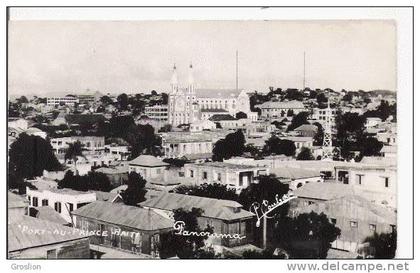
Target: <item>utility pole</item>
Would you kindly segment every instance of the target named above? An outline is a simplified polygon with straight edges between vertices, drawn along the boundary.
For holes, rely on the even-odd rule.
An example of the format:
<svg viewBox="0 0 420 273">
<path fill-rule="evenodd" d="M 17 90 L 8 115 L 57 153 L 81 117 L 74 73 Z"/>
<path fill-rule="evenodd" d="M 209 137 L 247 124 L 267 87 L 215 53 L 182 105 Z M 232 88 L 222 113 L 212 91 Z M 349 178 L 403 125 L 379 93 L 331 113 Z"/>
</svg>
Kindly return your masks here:
<svg viewBox="0 0 420 273">
<path fill-rule="evenodd" d="M 266 249 L 267 245 L 267 218 L 264 214 L 263 219 L 263 249 Z"/>
<path fill-rule="evenodd" d="M 306 86 L 306 53 L 304 50 L 303 61 L 303 84 L 302 91 L 305 90 Z"/>
<path fill-rule="evenodd" d="M 330 107 L 329 95 L 328 93 L 327 102 L 326 115 L 326 119 L 324 125 L 324 135 L 322 149 L 322 160 L 332 160 L 333 158 L 332 136 L 332 131 L 331 127 L 332 119 L 332 111 Z"/>
<path fill-rule="evenodd" d="M 238 90 L 238 50 L 236 50 L 236 90 Z"/>
</svg>

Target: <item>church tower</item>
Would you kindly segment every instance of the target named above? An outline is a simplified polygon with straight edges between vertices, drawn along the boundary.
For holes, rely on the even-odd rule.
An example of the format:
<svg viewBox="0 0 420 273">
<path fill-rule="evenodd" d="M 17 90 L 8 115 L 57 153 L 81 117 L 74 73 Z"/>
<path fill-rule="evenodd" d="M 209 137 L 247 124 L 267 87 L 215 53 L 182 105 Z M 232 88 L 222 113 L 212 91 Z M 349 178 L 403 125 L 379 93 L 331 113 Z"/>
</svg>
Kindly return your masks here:
<svg viewBox="0 0 420 273">
<path fill-rule="evenodd" d="M 171 80 L 171 88 L 172 94 L 174 94 L 178 92 L 178 78 L 176 69 L 176 65 L 174 64 L 173 68 L 173 72 Z"/>
</svg>

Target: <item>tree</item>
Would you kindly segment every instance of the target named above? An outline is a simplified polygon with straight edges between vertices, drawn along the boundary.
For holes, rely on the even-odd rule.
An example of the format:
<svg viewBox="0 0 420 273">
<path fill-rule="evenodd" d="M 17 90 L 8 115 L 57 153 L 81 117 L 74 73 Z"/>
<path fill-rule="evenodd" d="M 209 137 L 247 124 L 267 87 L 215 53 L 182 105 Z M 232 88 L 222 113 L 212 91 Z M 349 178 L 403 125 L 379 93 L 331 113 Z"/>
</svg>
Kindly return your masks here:
<svg viewBox="0 0 420 273">
<path fill-rule="evenodd" d="M 204 240 L 206 240 L 208 236 L 186 236 L 179 234 L 175 230 L 161 235 L 159 250 L 160 256 L 163 258 L 167 258 L 176 256 L 182 259 L 199 258 L 212 258 L 211 253 L 201 249 L 204 245 Z M 199 227 L 197 218 L 201 216 L 205 212 L 201 209 L 193 208 L 189 211 L 180 208 L 173 211 L 174 215 L 173 216 L 175 222 L 182 221 L 184 224 L 183 229 L 189 232 L 207 232 L 212 233 L 213 229 L 208 226 L 203 230 Z"/>
<path fill-rule="evenodd" d="M 316 97 L 316 98 L 318 105 L 324 105 L 322 104 L 327 103 L 328 100 L 324 93 L 319 93 Z"/>
<path fill-rule="evenodd" d="M 314 143 L 312 143 L 316 146 L 322 146 L 323 144 L 324 134 L 324 130 L 321 124 L 317 122 L 316 122 L 312 124 L 316 126 L 317 126 L 317 131 L 314 137 Z"/>
<path fill-rule="evenodd" d="M 121 94 L 117 97 L 117 99 L 118 105 L 120 110 L 127 110 L 128 104 L 128 95 L 124 93 L 123 93 Z"/>
<path fill-rule="evenodd" d="M 30 183 L 25 181 L 24 180 L 17 172 L 16 174 L 16 169 L 14 165 L 10 163 L 9 162 L 8 171 L 8 179 L 7 181 L 8 189 L 17 189 L 20 195 L 21 194 L 26 194 L 26 187 L 28 187 L 31 189 L 36 189 L 34 190 L 38 189 Z"/>
<path fill-rule="evenodd" d="M 104 105 L 108 105 L 113 104 L 113 100 L 108 96 L 103 96 L 100 98 L 100 102 Z"/>
<path fill-rule="evenodd" d="M 297 89 L 287 89 L 285 92 L 286 94 L 284 98 L 288 100 L 297 100 L 302 101 L 303 99 L 303 92 L 301 92 Z"/>
<path fill-rule="evenodd" d="M 123 200 L 126 205 L 137 206 L 137 204 L 146 200 L 145 197 L 147 190 L 145 189 L 146 181 L 142 176 L 134 172 L 130 172 L 128 176 L 128 178 L 127 183 L 126 181 L 127 186 L 126 190 L 122 191 L 121 196 Z"/>
<path fill-rule="evenodd" d="M 365 137 L 361 139 L 360 138 L 359 143 L 362 157 L 363 156 L 379 156 L 380 154 L 380 152 L 383 146 L 383 143 L 379 141 L 375 138 L 371 137 Z"/>
<path fill-rule="evenodd" d="M 62 166 L 58 161 L 54 154 L 50 143 L 44 139 L 38 136 L 28 135 L 25 133 L 21 133 L 16 141 L 11 144 L 9 154 L 9 163 L 13 168 L 17 175 L 22 178 L 31 178 L 42 175 L 44 170 L 51 171 L 55 171 L 62 170 Z"/>
<path fill-rule="evenodd" d="M 268 155 L 274 154 L 279 155 L 283 154 L 287 156 L 291 156 L 295 155 L 296 151 L 296 147 L 293 141 L 280 139 L 279 138 L 275 136 L 271 136 L 266 142 L 264 147 L 263 148 L 263 154 Z"/>
<path fill-rule="evenodd" d="M 267 176 L 259 176 L 258 179 L 259 182 L 250 184 L 249 186 L 241 191 L 238 198 L 238 202 L 242 205 L 244 209 L 249 210 L 251 209 L 253 204 L 257 203 L 262 206 L 264 199 L 269 203 L 267 204 L 272 204 L 276 202 L 276 197 L 281 198 L 289 192 L 289 185 L 282 182 L 273 175 Z M 266 228 L 268 237 L 266 241 L 270 242 L 272 238 L 270 236 L 277 220 L 277 219 L 281 219 L 286 216 L 289 210 L 289 203 L 285 203 L 285 204 L 277 208 L 276 208 L 274 212 L 270 213 L 270 217 L 275 217 L 267 219 L 267 226 L 262 228 L 256 229 L 255 237 L 255 241 L 257 244 L 262 242 L 263 238 L 263 228 Z"/>
<path fill-rule="evenodd" d="M 301 112 L 294 116 L 287 130 L 289 131 L 293 130 L 298 127 L 304 124 L 309 124 L 308 119 L 309 113 L 307 112 Z"/>
<path fill-rule="evenodd" d="M 241 111 L 237 113 L 236 113 L 235 117 L 238 119 L 247 119 L 247 114 Z"/>
<path fill-rule="evenodd" d="M 67 150 L 66 148 L 65 156 L 65 160 L 71 159 L 73 161 L 74 165 L 74 169 L 76 173 L 76 175 L 78 175 L 77 164 L 78 157 L 84 157 L 83 153 L 83 149 L 82 145 L 80 141 L 77 141 L 73 143 L 69 143 Z"/>
<path fill-rule="evenodd" d="M 277 225 L 274 230 L 274 244 L 278 247 L 285 249 L 289 254 L 290 252 L 292 258 L 326 258 L 332 242 L 341 234 L 341 230 L 331 223 L 328 217 L 323 213 L 319 214 L 313 212 L 309 213 L 304 213 L 299 215 L 295 218 L 286 217 L 277 222 Z"/>
<path fill-rule="evenodd" d="M 279 179 L 272 175 L 262 175 L 258 177 L 258 183 L 252 183 L 246 188 L 241 191 L 238 197 L 238 202 L 243 205 L 244 209 L 249 210 L 254 202 L 257 202 L 261 204 L 263 200 L 267 200 L 270 204 L 274 202 L 277 194 L 279 198 L 281 197 L 289 192 L 289 188 L 288 184 L 282 183 Z M 284 205 L 282 214 L 287 214 L 288 209 Z"/>
<path fill-rule="evenodd" d="M 314 157 L 310 149 L 306 147 L 302 147 L 302 148 L 298 155 L 297 156 L 297 160 L 314 160 Z"/>
<path fill-rule="evenodd" d="M 58 182 L 58 188 L 67 188 L 79 191 L 90 191 L 88 190 L 109 192 L 112 188 L 109 178 L 105 174 L 101 173 L 93 172 L 89 172 L 87 175 L 81 176 L 77 174 L 76 175 L 71 171 L 67 171 L 63 179 Z"/>
<path fill-rule="evenodd" d="M 390 105 L 388 101 L 386 101 L 382 100 L 380 104 L 377 108 L 378 109 L 368 111 L 364 113 L 363 117 L 376 117 L 381 118 L 382 121 L 384 121 L 390 116 L 396 117 L 397 111 L 396 107 L 396 103 L 391 105 Z"/>
<path fill-rule="evenodd" d="M 27 98 L 24 96 L 22 96 L 19 98 L 15 100 L 20 104 L 24 103 L 28 103 L 29 102 Z"/>
<path fill-rule="evenodd" d="M 141 154 L 148 154 L 158 156 L 161 154 L 161 140 L 160 136 L 156 135 L 152 126 L 148 124 L 144 125 L 139 125 L 135 126 L 128 130 L 127 134 L 126 139 L 132 148 L 131 153 L 131 157 L 134 158 Z"/>
<path fill-rule="evenodd" d="M 159 94 L 155 91 L 157 90 L 152 90 L 151 93 L 152 96 L 156 96 Z"/>
<path fill-rule="evenodd" d="M 181 185 L 174 189 L 174 192 L 177 193 L 196 196 L 211 198 L 229 200 L 237 201 L 238 197 L 234 189 L 230 189 L 225 185 L 217 183 L 213 183 L 209 184 L 205 183 L 200 185 Z"/>
<path fill-rule="evenodd" d="M 397 235 L 396 231 L 394 231 L 390 233 L 383 233 L 379 234 L 375 232 L 374 235 L 370 236 L 371 237 L 366 238 L 365 243 L 369 243 L 369 246 L 373 247 L 375 249 L 373 258 L 378 259 L 391 259 L 395 257 L 397 242 Z"/>
<path fill-rule="evenodd" d="M 343 96 L 342 101 L 348 102 L 352 102 L 353 97 L 352 93 L 349 92 Z"/>
<path fill-rule="evenodd" d="M 221 139 L 217 141 L 213 150 L 213 157 L 212 157 L 214 161 L 223 161 L 223 159 L 228 159 L 234 156 L 239 156 L 243 154 L 245 147 L 245 138 L 241 130 L 239 130 L 234 133 L 228 134 L 225 139 Z"/>
</svg>

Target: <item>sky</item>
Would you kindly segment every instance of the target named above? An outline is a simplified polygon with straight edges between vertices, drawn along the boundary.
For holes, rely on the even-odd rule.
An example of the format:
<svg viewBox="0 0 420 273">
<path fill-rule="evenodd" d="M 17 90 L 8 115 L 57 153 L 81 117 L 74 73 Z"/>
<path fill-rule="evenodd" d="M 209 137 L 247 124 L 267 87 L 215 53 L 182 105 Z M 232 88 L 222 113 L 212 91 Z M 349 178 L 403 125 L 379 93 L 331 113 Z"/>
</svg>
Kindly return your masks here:
<svg viewBox="0 0 420 273">
<path fill-rule="evenodd" d="M 267 92 L 269 86 L 284 88 L 303 88 L 303 52 L 306 52 L 306 86 L 312 88 L 325 88 L 353 90 L 396 89 L 396 27 L 393 21 L 251 21 L 10 21 L 8 43 L 8 86 L 10 96 L 82 93 L 87 89 L 98 90 L 103 93 L 147 93 L 153 90 L 164 92 L 169 91 L 173 65 L 176 64 L 180 86 L 187 86 L 188 66 L 192 63 L 197 88 L 235 88 L 235 51 L 239 51 L 239 87 L 249 91 Z"/>
</svg>

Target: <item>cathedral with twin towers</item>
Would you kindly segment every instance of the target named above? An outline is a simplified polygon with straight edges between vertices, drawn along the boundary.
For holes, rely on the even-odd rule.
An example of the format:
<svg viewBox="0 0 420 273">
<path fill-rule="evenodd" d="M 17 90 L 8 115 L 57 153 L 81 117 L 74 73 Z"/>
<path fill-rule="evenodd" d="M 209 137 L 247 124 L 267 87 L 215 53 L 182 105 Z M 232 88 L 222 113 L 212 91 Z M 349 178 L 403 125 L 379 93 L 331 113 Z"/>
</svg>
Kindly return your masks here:
<svg viewBox="0 0 420 273">
<path fill-rule="evenodd" d="M 209 117 L 206 113 L 222 114 L 235 116 L 236 113 L 241 112 L 247 114 L 248 118 L 253 118 L 257 117 L 257 113 L 251 112 L 250 107 L 249 95 L 243 90 L 237 89 L 196 89 L 196 85 L 194 79 L 193 67 L 190 63 L 187 79 L 187 86 L 181 87 L 178 78 L 176 65 L 174 65 L 171 81 L 171 89 L 168 100 L 168 122 L 173 126 L 177 126 L 181 124 L 190 124 Z"/>
</svg>

